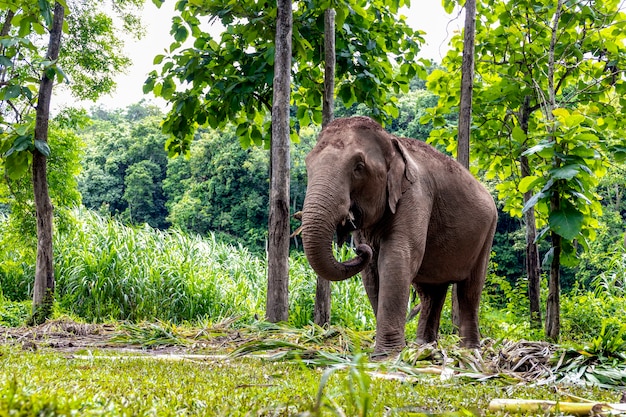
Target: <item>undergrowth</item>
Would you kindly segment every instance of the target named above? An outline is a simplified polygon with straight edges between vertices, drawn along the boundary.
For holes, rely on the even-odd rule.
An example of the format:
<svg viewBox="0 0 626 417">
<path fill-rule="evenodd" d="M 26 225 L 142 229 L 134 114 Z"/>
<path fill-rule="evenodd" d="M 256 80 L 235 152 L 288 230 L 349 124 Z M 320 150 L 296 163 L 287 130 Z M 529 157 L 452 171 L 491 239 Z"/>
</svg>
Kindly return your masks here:
<svg viewBox="0 0 626 417">
<path fill-rule="evenodd" d="M 408 346 L 397 359 L 374 363 L 368 358 L 374 341 L 371 332 L 361 333 L 339 327 L 308 326 L 301 328 L 260 322 L 255 325 L 233 328 L 231 322 L 208 328 L 194 328 L 157 322 L 119 325 L 111 343 L 126 347 L 122 351 L 94 349 L 68 352 L 54 352 L 44 347 L 25 350 L 11 341 L 0 345 L 0 415 L 72 415 L 95 416 L 146 415 L 171 416 L 406 416 L 425 415 L 486 416 L 503 414 L 488 410 L 493 399 L 531 399 L 562 401 L 585 398 L 596 402 L 618 403 L 624 378 L 610 385 L 592 384 L 587 375 L 598 375 L 599 361 L 590 359 L 591 352 L 574 352 L 544 343 L 487 341 L 479 352 L 458 348 L 458 340 L 453 337 L 444 338 L 436 345 Z M 189 348 L 184 356 L 162 350 L 164 346 Z M 623 359 L 613 371 L 626 378 Z M 128 343 L 142 346 L 144 350 L 131 353 Z M 578 380 L 565 380 L 568 375 L 578 375 Z M 53 326 L 47 329 L 56 334 L 59 330 Z M 587 363 L 577 363 L 578 356 Z"/>
<path fill-rule="evenodd" d="M 225 244 L 211 235 L 202 237 L 173 230 L 165 232 L 146 227 L 128 227 L 90 211 L 82 209 L 74 211 L 75 224 L 56 233 L 54 240 L 57 314 L 68 314 L 89 322 L 102 322 L 122 320 L 126 322 L 160 321 L 175 324 L 210 325 L 234 318 L 239 326 L 255 323 L 265 316 L 267 272 L 265 260 L 243 248 Z M 562 294 L 562 342 L 577 344 L 588 343 L 611 320 L 626 322 L 626 302 L 618 275 L 613 274 L 610 279 L 604 276 L 596 280 L 596 287 Z M 488 277 L 481 305 L 481 333 L 485 338 L 520 340 L 543 340 L 543 330 L 530 328 L 525 284 L 521 280 L 516 286 L 491 273 Z M 17 246 L 0 249 L 0 315 L 0 324 L 10 327 L 21 324 L 28 306 L 33 271 Z M 374 317 L 360 280 L 355 278 L 332 284 L 332 323 L 359 331 L 372 331 L 375 327 Z M 316 279 L 303 254 L 296 252 L 290 257 L 289 310 L 289 326 L 304 327 L 312 322 Z M 442 315 L 441 332 L 444 336 L 453 334 L 449 297 Z M 414 338 L 417 322 L 416 318 L 407 324 L 407 340 Z M 352 255 L 344 246 L 335 253 L 341 259 Z"/>
</svg>

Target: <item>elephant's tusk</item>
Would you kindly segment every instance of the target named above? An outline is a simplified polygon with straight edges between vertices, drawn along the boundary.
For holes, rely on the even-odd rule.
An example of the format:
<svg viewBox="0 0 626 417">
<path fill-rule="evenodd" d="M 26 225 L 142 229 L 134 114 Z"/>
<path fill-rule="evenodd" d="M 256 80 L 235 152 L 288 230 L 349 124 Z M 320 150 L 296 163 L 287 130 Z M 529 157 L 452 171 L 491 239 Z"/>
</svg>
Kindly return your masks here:
<svg viewBox="0 0 626 417">
<path fill-rule="evenodd" d="M 355 231 L 357 228 L 354 222 L 355 221 L 355 217 L 352 211 L 350 210 L 348 214 L 348 218 L 347 219 L 350 223 L 350 224 Z"/>
<path fill-rule="evenodd" d="M 296 236 L 300 235 L 302 231 L 303 227 L 304 226 L 299 226 L 290 236 L 290 238 L 294 238 Z"/>
</svg>

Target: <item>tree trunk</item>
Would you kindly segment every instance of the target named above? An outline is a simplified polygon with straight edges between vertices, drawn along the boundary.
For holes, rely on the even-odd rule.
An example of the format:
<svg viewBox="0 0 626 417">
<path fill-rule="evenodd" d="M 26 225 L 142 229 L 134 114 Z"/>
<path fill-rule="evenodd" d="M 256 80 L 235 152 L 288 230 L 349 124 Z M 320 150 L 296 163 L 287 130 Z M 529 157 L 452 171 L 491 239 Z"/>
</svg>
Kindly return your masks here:
<svg viewBox="0 0 626 417">
<path fill-rule="evenodd" d="M 536 223 L 534 207 L 527 210 L 524 214 L 524 220 L 526 227 L 526 271 L 528 279 L 528 294 L 530 306 L 530 320 L 531 328 L 540 329 L 542 325 L 542 320 L 540 306 L 541 269 L 540 268 L 538 246 L 536 242 Z M 522 171 L 522 178 L 528 175 L 529 166 L 528 165 L 528 159 L 523 155 L 520 160 Z M 524 205 L 528 202 L 532 196 L 532 192 L 526 192 L 523 196 Z"/>
<path fill-rule="evenodd" d="M 31 324 L 39 324 L 45 321 L 51 314 L 53 305 L 55 285 L 54 273 L 52 236 L 53 230 L 53 209 L 48 191 L 47 172 L 47 157 L 36 148 L 33 152 L 32 172 L 33 176 L 33 186 L 37 220 L 37 248 L 35 278 L 33 293 L 33 302 Z M 54 80 L 44 72 L 40 84 L 36 113 L 35 140 L 47 143 L 50 105 Z M 47 60 L 57 61 L 59 54 L 64 16 L 64 7 L 59 3 L 55 3 L 54 13 L 47 54 Z"/>
<path fill-rule="evenodd" d="M 553 230 L 551 232 L 551 248 L 553 256 L 550 267 L 549 288 L 547 304 L 546 321 L 546 337 L 552 341 L 557 342 L 559 338 L 560 328 L 560 266 L 561 244 L 562 237 Z M 548 53 L 548 102 L 545 111 L 545 116 L 550 123 L 550 133 L 554 142 L 556 135 L 554 121 L 553 110 L 557 108 L 556 98 L 555 75 L 555 51 L 558 40 L 558 30 L 560 18 L 563 11 L 564 0 L 558 0 L 556 9 L 551 26 L 552 33 L 550 45 Z M 553 185 L 553 190 L 550 199 L 550 213 L 560 209 L 560 185 L 557 183 Z M 559 168 L 561 162 L 559 156 L 555 154 L 553 157 L 553 168 Z"/>
<path fill-rule="evenodd" d="M 457 160 L 469 170 L 469 156 L 472 106 L 472 96 L 473 92 L 475 36 L 476 8 L 476 4 L 475 0 L 467 0 L 465 3 L 465 14 L 464 41 L 462 63 L 460 102 L 458 130 Z M 452 318 L 453 324 L 457 329 L 460 325 L 460 319 L 458 307 L 457 284 L 452 285 Z"/>
<path fill-rule="evenodd" d="M 553 256 L 550 267 L 549 288 L 547 303 L 546 324 L 545 332 L 548 339 L 554 342 L 558 342 L 560 333 L 560 265 L 561 243 L 561 236 L 553 231 L 551 233 Z M 551 197 L 551 211 L 557 210 L 560 205 L 560 195 L 555 190 Z"/>
<path fill-rule="evenodd" d="M 271 322 L 286 321 L 288 317 L 288 294 L 289 272 L 288 262 L 289 254 L 289 229 L 290 135 L 289 113 L 292 34 L 292 28 L 293 22 L 291 1 L 283 0 L 277 0 L 277 18 L 275 48 L 275 59 L 273 89 L 271 156 L 271 179 L 268 242 L 268 284 L 266 310 L 266 319 Z"/>
<path fill-rule="evenodd" d="M 538 246 L 536 242 L 536 220 L 534 207 L 530 207 L 524 214 L 524 220 L 526 227 L 526 269 L 528 280 L 528 294 L 530 305 L 530 320 L 531 328 L 540 329 L 542 325 L 542 321 L 540 307 L 540 282 L 541 272 L 540 268 Z M 528 122 L 531 110 L 530 102 L 531 96 L 526 96 L 520 112 L 520 126 L 524 133 L 528 136 Z M 524 178 L 530 175 L 529 161 L 526 155 L 520 156 L 521 177 Z M 524 192 L 523 199 L 524 205 L 529 201 L 532 196 L 532 192 Z"/>
<path fill-rule="evenodd" d="M 476 5 L 475 0 L 467 0 L 465 3 L 465 11 L 464 44 L 463 49 L 461 82 L 460 103 L 458 129 L 458 137 L 457 160 L 464 166 L 469 169 L 469 160 L 470 138 L 473 88 L 474 68 L 474 53 L 476 10 Z"/>
<path fill-rule="evenodd" d="M 322 110 L 323 114 L 323 127 L 332 121 L 334 117 L 334 97 L 335 75 L 335 10 L 330 8 L 325 11 L 325 72 L 324 87 L 323 106 Z M 323 326 L 330 323 L 331 309 L 331 294 L 330 281 L 324 279 L 318 276 L 317 278 L 316 293 L 314 311 L 314 323 L 320 326 Z"/>
</svg>

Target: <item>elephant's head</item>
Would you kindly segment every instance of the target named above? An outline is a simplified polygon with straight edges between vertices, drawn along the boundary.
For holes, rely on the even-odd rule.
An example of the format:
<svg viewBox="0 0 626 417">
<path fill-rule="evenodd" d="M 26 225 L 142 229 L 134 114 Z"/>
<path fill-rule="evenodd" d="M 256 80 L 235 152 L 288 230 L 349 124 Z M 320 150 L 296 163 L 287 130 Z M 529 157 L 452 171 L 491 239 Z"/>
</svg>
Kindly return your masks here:
<svg viewBox="0 0 626 417">
<path fill-rule="evenodd" d="M 393 215 L 403 192 L 417 179 L 418 167 L 409 156 L 405 148 L 397 138 L 385 132 L 379 124 L 366 117 L 354 117 L 335 120 L 322 130 L 316 146 L 306 158 L 308 182 L 302 217 L 302 236 L 305 253 L 313 269 L 323 278 L 335 281 L 344 280 L 360 272 L 373 257 L 372 249 L 363 243 L 357 247 L 357 258 L 341 263 L 334 258 L 332 251 L 332 239 L 336 232 L 338 244 L 342 244 L 351 232 L 358 229 L 368 229 Z"/>
</svg>

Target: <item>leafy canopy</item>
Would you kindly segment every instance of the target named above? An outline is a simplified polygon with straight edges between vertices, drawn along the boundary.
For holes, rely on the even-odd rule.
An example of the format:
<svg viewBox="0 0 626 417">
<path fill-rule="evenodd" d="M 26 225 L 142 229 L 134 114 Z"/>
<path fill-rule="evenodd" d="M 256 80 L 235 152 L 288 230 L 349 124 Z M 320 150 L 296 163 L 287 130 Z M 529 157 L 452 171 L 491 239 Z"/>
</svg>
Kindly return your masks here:
<svg viewBox="0 0 626 417">
<path fill-rule="evenodd" d="M 271 110 L 276 6 L 264 2 L 207 0 L 190 2 L 182 0 L 175 3 L 178 15 L 174 17 L 171 30 L 174 40 L 165 54 L 156 56 L 153 62 L 161 68 L 151 72 L 144 86 L 144 92 L 150 92 L 170 102 L 172 107 L 163 124 L 164 131 L 172 136 L 167 145 L 171 156 L 188 152 L 196 128 L 209 126 L 216 129 L 232 122 L 242 145 L 263 144 L 271 130 L 268 114 Z M 355 0 L 324 1 L 302 0 L 294 3 L 292 102 L 299 124 L 322 123 L 322 110 L 324 10 L 332 6 L 337 12 L 336 21 L 337 93 L 347 107 L 358 101 L 367 104 L 373 117 L 384 122 L 398 115 L 394 93 L 408 91 L 410 80 L 424 69 L 415 59 L 422 39 L 421 33 L 410 28 L 397 11 L 409 1 Z M 218 40 L 205 31 L 206 24 L 217 20 L 226 28 Z M 158 6 L 162 6 L 163 0 L 152 0 Z M 294 131 L 292 140 L 298 139 Z"/>
<path fill-rule="evenodd" d="M 121 21 L 122 31 L 138 36 L 142 33 L 136 12 L 144 0 L 114 0 L 110 2 L 114 13 L 104 11 L 103 3 L 95 0 L 56 1 L 65 7 L 66 18 L 63 28 L 64 33 L 59 59 L 52 61 L 47 59 L 44 47 L 52 21 L 52 13 L 55 1 L 45 0 L 14 0 L 8 2 L 0 1 L 0 93 L 0 156 L 4 161 L 4 172 L 9 179 L 16 180 L 27 174 L 33 151 L 37 150 L 48 157 L 51 151 L 48 144 L 34 137 L 35 111 L 40 79 L 43 74 L 59 83 L 66 83 L 76 98 L 94 100 L 101 95 L 112 91 L 115 87 L 114 76 L 124 70 L 130 63 L 130 59 L 119 53 L 123 45 L 116 20 Z"/>
<path fill-rule="evenodd" d="M 584 249 L 594 237 L 601 206 L 594 189 L 611 160 L 623 160 L 626 154 L 623 108 L 626 104 L 626 81 L 622 70 L 626 68 L 626 15 L 619 10 L 619 1 L 567 1 L 559 11 L 556 2 L 547 0 L 523 0 L 512 3 L 500 0 L 477 1 L 476 48 L 476 71 L 473 108 L 472 153 L 478 167 L 486 171 L 487 178 L 498 179 L 498 198 L 504 202 L 504 210 L 520 218 L 523 211 L 535 206 L 541 224 L 545 226 L 541 234 L 552 231 L 563 237 L 564 262 L 572 264 L 576 261 L 576 241 Z M 451 112 L 456 112 L 459 101 L 462 38 L 460 34 L 451 40 L 452 47 L 443 61 L 444 70 L 435 70 L 428 78 L 427 87 L 440 96 L 438 105 L 430 109 L 423 120 L 431 121 L 437 129 L 431 133 L 431 141 L 444 145 L 452 152 L 455 148 L 455 126 L 447 123 L 444 117 Z M 523 156 L 527 157 L 532 171 L 527 174 L 522 173 L 519 160 Z M 534 195 L 524 207 L 522 200 L 523 192 L 531 191 Z M 550 198 L 557 195 L 561 204 L 551 208 Z"/>
</svg>

